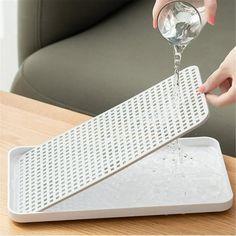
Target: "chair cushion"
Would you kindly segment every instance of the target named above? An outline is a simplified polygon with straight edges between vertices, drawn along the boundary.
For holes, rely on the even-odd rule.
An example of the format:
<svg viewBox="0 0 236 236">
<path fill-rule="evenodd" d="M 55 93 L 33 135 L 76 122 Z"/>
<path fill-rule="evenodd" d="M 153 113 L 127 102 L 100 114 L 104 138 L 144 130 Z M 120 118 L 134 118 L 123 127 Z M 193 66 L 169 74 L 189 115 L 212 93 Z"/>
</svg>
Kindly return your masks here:
<svg viewBox="0 0 236 236">
<path fill-rule="evenodd" d="M 111 0 L 38 0 L 20 0 L 18 3 L 18 56 L 20 65 L 29 55 L 41 48 L 58 41 L 77 34 L 101 21 L 128 3 L 134 0 L 119 0 L 117 1 Z"/>
<path fill-rule="evenodd" d="M 82 33 L 44 48 L 31 55 L 23 64 L 13 85 L 13 92 L 74 110 L 93 115 L 99 114 L 169 76 L 173 73 L 173 55 L 171 46 L 161 37 L 158 31 L 152 29 L 152 21 L 151 14 L 153 1 L 139 0 L 131 3 L 108 19 L 87 30 Z M 213 27 L 206 26 L 198 39 L 194 40 L 184 53 L 182 65 L 184 67 L 195 64 L 199 66 L 204 80 L 213 72 L 234 45 L 234 0 L 226 4 L 220 4 L 217 26 Z M 211 109 L 211 117 L 206 125 L 191 134 L 194 135 L 210 135 L 224 139 L 228 137 L 233 137 L 225 144 L 232 153 L 234 146 L 234 113 L 232 107 L 222 109 Z M 221 119 L 225 122 L 224 128 L 220 128 Z"/>
</svg>

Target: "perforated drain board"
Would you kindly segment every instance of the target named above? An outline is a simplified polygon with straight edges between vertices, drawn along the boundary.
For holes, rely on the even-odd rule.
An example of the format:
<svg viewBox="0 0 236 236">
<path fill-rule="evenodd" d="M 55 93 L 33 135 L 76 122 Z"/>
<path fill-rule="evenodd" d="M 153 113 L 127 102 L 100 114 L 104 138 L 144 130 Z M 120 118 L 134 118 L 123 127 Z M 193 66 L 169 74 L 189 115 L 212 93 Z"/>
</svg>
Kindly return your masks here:
<svg viewBox="0 0 236 236">
<path fill-rule="evenodd" d="M 173 76 L 167 79 L 150 88 L 115 107 L 88 121 L 56 137 L 24 154 L 20 159 L 20 187 L 20 196 L 18 204 L 19 212 L 35 212 L 40 211 L 72 195 L 111 175 L 180 136 L 188 132 L 202 123 L 208 117 L 208 109 L 204 95 L 198 93 L 197 89 L 201 81 L 199 72 L 197 67 L 193 66 L 187 68 L 180 73 L 180 102 L 178 115 L 172 110 L 172 88 Z"/>
</svg>

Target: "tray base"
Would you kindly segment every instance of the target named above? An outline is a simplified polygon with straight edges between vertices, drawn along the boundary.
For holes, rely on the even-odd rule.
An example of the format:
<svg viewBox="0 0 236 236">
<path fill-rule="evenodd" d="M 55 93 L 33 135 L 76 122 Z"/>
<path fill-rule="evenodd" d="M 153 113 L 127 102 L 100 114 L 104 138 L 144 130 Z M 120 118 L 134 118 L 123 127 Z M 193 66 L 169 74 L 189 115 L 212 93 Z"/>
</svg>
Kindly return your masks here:
<svg viewBox="0 0 236 236">
<path fill-rule="evenodd" d="M 18 160 L 21 155 L 33 147 L 21 147 L 15 148 L 9 152 L 9 211 L 12 219 L 18 222 L 28 222 L 45 221 L 68 220 L 98 218 L 119 217 L 153 215 L 193 213 L 223 211 L 231 207 L 233 195 L 226 171 L 222 154 L 218 142 L 214 139 L 206 137 L 200 137 L 196 138 L 185 138 L 179 139 L 183 149 L 182 159 L 173 153 L 173 144 L 168 145 L 112 176 L 79 193 L 76 194 L 40 212 L 35 212 L 23 214 L 18 212 L 19 191 L 18 187 Z"/>
</svg>

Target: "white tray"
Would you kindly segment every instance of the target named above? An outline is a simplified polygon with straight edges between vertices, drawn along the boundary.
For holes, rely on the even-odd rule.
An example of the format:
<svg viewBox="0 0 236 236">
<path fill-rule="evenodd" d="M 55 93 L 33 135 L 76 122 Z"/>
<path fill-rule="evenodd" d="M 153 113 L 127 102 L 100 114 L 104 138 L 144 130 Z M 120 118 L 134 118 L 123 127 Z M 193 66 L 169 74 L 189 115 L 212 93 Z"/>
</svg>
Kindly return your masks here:
<svg viewBox="0 0 236 236">
<path fill-rule="evenodd" d="M 29 150 L 21 156 L 16 164 L 15 170 L 18 174 L 18 196 L 17 206 L 18 212 L 25 213 L 40 212 L 86 189 L 136 162 L 170 142 L 203 124 L 209 116 L 209 112 L 206 100 L 204 94 L 198 93 L 198 87 L 202 83 L 199 69 L 195 66 L 191 66 L 181 71 L 179 80 L 180 90 L 179 108 L 177 112 L 173 108 L 173 83 L 174 75 L 168 78 L 122 103 L 95 117 Z"/>
<path fill-rule="evenodd" d="M 17 203 L 19 200 L 19 174 L 18 170 L 19 158 L 26 152 L 35 147 L 19 147 L 12 149 L 9 153 L 9 165 L 8 207 L 10 216 L 14 221 L 23 222 L 53 221 L 98 218 L 136 216 L 188 213 L 209 212 L 223 211 L 229 209 L 232 205 L 233 194 L 231 188 L 219 144 L 216 140 L 208 137 L 200 137 L 198 138 L 186 138 L 180 139 L 185 155 L 182 161 L 175 158 L 171 152 L 168 145 L 149 155 L 119 172 L 81 192 L 75 194 L 39 212 L 20 213 L 17 208 Z"/>
</svg>

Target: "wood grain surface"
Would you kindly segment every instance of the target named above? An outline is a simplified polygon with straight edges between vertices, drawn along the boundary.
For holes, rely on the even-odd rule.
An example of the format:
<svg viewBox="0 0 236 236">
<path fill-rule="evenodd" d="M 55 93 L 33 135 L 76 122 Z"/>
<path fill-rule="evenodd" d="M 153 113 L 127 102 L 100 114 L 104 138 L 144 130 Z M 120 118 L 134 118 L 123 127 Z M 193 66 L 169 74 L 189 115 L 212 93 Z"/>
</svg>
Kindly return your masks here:
<svg viewBox="0 0 236 236">
<path fill-rule="evenodd" d="M 7 152 L 12 148 L 16 146 L 38 144 L 78 124 L 91 118 L 88 116 L 84 115 L 16 95 L 4 92 L 0 92 L 0 113 L 1 117 L 0 140 L 0 181 L 1 185 L 0 208 L 0 235 L 24 234 L 25 235 L 40 235 L 45 234 L 49 235 L 70 234 L 122 234 L 197 234 L 214 235 L 212 234 L 236 235 L 236 217 L 235 200 L 232 208 L 224 212 L 216 213 L 193 214 L 183 215 L 159 216 L 138 217 L 106 219 L 88 220 L 41 223 L 31 223 L 21 224 L 13 222 L 8 216 L 7 207 Z M 236 159 L 231 157 L 225 156 L 225 161 L 233 190 L 235 194 L 236 188 Z"/>
</svg>

